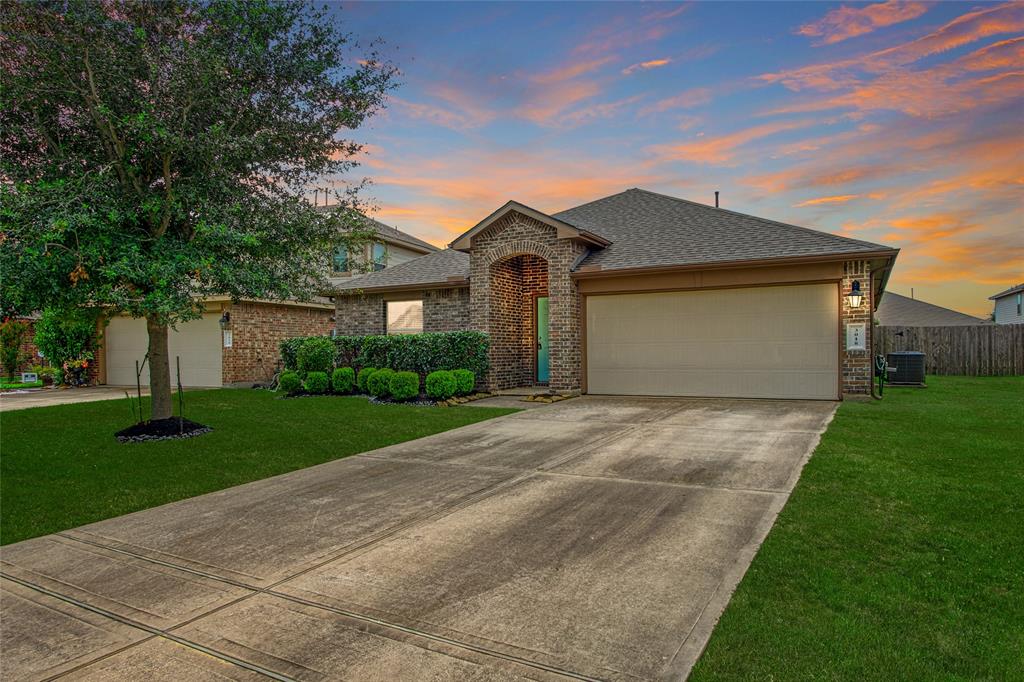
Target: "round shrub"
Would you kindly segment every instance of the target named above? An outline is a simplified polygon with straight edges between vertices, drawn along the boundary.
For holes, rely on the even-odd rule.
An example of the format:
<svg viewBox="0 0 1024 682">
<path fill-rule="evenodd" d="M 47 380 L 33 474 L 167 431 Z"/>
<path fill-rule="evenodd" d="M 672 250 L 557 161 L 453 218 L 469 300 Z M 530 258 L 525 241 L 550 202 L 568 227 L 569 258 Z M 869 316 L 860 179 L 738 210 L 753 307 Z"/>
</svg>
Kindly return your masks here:
<svg viewBox="0 0 1024 682">
<path fill-rule="evenodd" d="M 278 386 L 279 390 L 289 394 L 294 394 L 299 392 L 302 387 L 302 382 L 298 374 L 293 371 L 286 371 L 280 375 Z"/>
<path fill-rule="evenodd" d="M 330 338 L 324 337 L 311 337 L 303 341 L 296 354 L 296 360 L 298 369 L 300 373 L 319 372 L 327 374 L 333 370 L 334 344 Z"/>
<path fill-rule="evenodd" d="M 329 380 L 326 372 L 312 371 L 307 374 L 303 386 L 306 392 L 313 394 L 322 394 L 327 392 L 329 385 Z"/>
<path fill-rule="evenodd" d="M 379 398 L 386 398 L 390 396 L 390 382 L 395 373 L 392 369 L 382 368 L 371 374 L 367 382 L 367 388 L 370 395 Z"/>
<path fill-rule="evenodd" d="M 331 387 L 334 393 L 345 394 L 352 392 L 355 382 L 355 371 L 350 367 L 340 367 L 335 369 L 331 376 Z"/>
<path fill-rule="evenodd" d="M 428 374 L 425 381 L 425 387 L 427 395 L 432 398 L 438 400 L 444 400 L 450 398 L 455 394 L 457 386 L 457 382 L 455 377 L 451 371 L 443 370 L 439 370 Z"/>
<path fill-rule="evenodd" d="M 356 384 L 360 393 L 368 393 L 368 381 L 371 375 L 377 371 L 377 368 L 369 367 L 364 367 L 358 372 Z"/>
<path fill-rule="evenodd" d="M 475 375 L 472 371 L 465 369 L 456 369 L 451 372 L 455 379 L 456 383 L 456 395 L 467 395 L 472 393 L 476 382 Z"/>
<path fill-rule="evenodd" d="M 419 395 L 420 380 L 418 374 L 414 372 L 403 371 L 394 373 L 390 379 L 389 386 L 390 394 L 394 400 L 401 401 L 412 399 Z"/>
</svg>

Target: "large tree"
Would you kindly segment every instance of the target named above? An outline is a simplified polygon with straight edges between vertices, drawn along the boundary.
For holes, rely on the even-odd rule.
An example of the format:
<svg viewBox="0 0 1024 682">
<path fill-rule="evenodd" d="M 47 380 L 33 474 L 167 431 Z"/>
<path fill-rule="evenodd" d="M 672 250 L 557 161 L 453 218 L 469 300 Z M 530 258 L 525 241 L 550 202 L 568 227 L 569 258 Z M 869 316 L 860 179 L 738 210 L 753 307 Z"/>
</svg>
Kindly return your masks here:
<svg viewBox="0 0 1024 682">
<path fill-rule="evenodd" d="M 392 65 L 377 58 L 372 43 L 365 53 L 327 10 L 303 3 L 271 0 L 163 1 L 79 0 L 33 1 L 0 3 L 0 182 L 0 264 L 3 270 L 2 304 L 8 314 L 56 306 L 98 306 L 146 318 L 153 419 L 170 418 L 172 408 L 167 329 L 202 312 L 196 302 L 213 293 L 236 298 L 306 298 L 321 290 L 329 249 L 339 241 L 365 241 L 369 232 L 358 219 L 358 185 L 344 185 L 335 194 L 336 211 L 316 211 L 307 199 L 323 177 L 349 172 L 361 147 L 346 136 L 382 106 L 397 73 Z"/>
</svg>

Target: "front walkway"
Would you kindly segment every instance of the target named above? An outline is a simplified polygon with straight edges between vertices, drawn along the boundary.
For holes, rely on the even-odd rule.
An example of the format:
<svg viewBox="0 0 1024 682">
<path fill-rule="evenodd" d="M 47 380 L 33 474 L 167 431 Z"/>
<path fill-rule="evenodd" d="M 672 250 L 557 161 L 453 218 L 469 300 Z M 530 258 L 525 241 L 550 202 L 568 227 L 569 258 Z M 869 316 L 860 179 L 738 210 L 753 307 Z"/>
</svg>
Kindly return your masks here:
<svg viewBox="0 0 1024 682">
<path fill-rule="evenodd" d="M 133 397 L 137 395 L 136 387 L 98 386 L 91 387 L 54 389 L 50 388 L 38 389 L 0 393 L 0 412 L 37 407 L 103 400 L 124 399 L 126 390 Z M 142 387 L 142 395 L 149 395 L 148 387 Z"/>
<path fill-rule="evenodd" d="M 12 679 L 37 679 L 69 673 L 75 679 L 165 680 L 223 678 L 424 680 L 609 679 L 680 679 L 688 672 L 835 410 L 835 403 L 582 397 L 3 548 L 2 643 L 4 673 Z"/>
</svg>

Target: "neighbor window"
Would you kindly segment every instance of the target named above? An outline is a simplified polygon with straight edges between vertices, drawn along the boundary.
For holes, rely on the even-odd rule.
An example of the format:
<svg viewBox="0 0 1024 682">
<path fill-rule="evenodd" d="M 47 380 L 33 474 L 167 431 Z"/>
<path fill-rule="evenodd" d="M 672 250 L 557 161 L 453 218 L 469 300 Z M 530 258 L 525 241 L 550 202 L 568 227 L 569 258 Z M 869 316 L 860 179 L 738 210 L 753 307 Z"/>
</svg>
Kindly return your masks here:
<svg viewBox="0 0 1024 682">
<path fill-rule="evenodd" d="M 387 301 L 386 306 L 387 334 L 404 334 L 421 333 L 423 329 L 423 305 L 421 299 L 412 301 Z"/>
<path fill-rule="evenodd" d="M 1022 316 L 1022 297 L 1024 297 L 1024 294 L 1020 293 L 1017 293 L 1016 298 L 1016 312 L 1017 316 Z"/>
<path fill-rule="evenodd" d="M 386 266 L 386 259 L 387 253 L 385 244 L 381 243 L 374 243 L 372 246 L 372 256 L 373 270 L 376 271 L 383 270 Z"/>
<path fill-rule="evenodd" d="M 335 251 L 333 257 L 333 270 L 336 272 L 348 272 L 350 268 L 348 260 L 348 251 L 346 246 L 339 246 Z"/>
</svg>

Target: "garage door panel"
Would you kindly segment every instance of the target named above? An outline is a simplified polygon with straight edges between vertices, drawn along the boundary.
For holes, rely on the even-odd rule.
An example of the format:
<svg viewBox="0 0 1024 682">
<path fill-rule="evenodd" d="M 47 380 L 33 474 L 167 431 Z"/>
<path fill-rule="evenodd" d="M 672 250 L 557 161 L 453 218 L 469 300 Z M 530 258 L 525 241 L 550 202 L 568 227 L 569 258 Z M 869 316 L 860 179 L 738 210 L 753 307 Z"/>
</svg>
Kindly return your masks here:
<svg viewBox="0 0 1024 682">
<path fill-rule="evenodd" d="M 594 296 L 587 299 L 587 368 L 589 392 L 610 394 L 835 399 L 838 391 L 838 292 L 835 284 L 824 284 L 724 290 Z"/>
<path fill-rule="evenodd" d="M 216 314 L 208 314 L 199 319 L 179 324 L 177 329 L 169 332 L 168 341 L 172 386 L 176 381 L 175 370 L 177 357 L 181 358 L 181 372 L 182 384 L 186 386 L 222 386 L 222 369 L 221 332 Z M 148 348 L 148 335 L 145 320 L 126 317 L 114 317 L 106 328 L 105 342 L 107 370 L 107 383 L 111 385 L 134 385 L 136 381 L 136 361 L 142 364 Z M 149 386 L 148 362 L 141 376 L 142 385 Z"/>
</svg>

